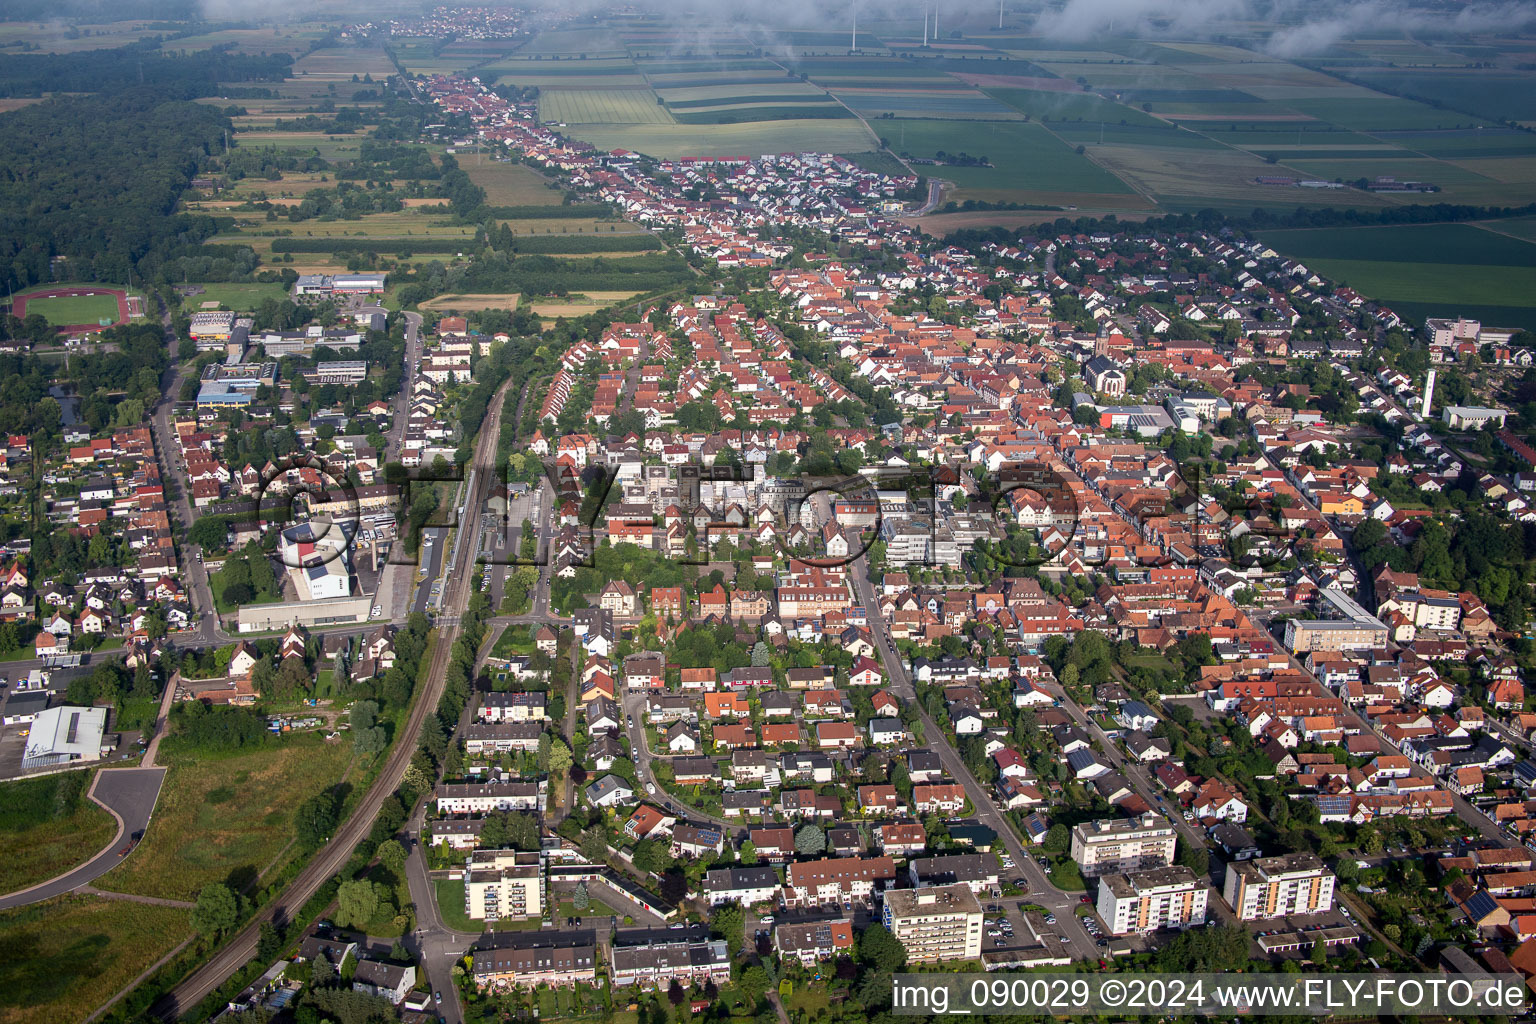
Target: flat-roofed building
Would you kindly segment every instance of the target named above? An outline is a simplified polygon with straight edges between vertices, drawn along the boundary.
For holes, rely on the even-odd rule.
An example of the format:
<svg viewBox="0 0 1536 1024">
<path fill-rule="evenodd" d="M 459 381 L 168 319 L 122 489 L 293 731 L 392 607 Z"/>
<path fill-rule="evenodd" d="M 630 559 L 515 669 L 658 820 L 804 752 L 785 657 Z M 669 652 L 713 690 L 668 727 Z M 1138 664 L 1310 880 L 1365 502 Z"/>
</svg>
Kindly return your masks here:
<svg viewBox="0 0 1536 1024">
<path fill-rule="evenodd" d="M 543 883 L 539 853 L 508 850 L 478 850 L 471 854 L 464 871 L 466 915 L 472 919 L 494 922 L 503 919 L 519 919 L 541 917 L 543 912 Z"/>
<path fill-rule="evenodd" d="M 1203 923 L 1206 916 L 1209 887 L 1186 866 L 1174 865 L 1126 874 L 1114 873 L 1100 877 L 1096 909 L 1114 935 L 1151 932 L 1163 928 L 1185 928 Z"/>
<path fill-rule="evenodd" d="M 1175 829 L 1167 820 L 1152 813 L 1133 819 L 1101 819 L 1078 824 L 1072 829 L 1070 852 L 1085 877 L 1096 877 L 1112 873 L 1124 873 L 1166 866 L 1172 863 L 1177 839 Z"/>
<path fill-rule="evenodd" d="M 1263 857 L 1229 864 L 1222 894 L 1240 920 L 1257 920 L 1292 915 L 1304 915 L 1332 911 L 1334 904 L 1335 877 L 1314 853 L 1299 852 L 1271 857 Z"/>
<path fill-rule="evenodd" d="M 82 707 L 65 705 L 38 711 L 31 721 L 22 758 L 22 769 L 29 770 L 78 762 L 98 761 L 114 744 L 108 744 L 105 733 L 108 709 L 103 707 Z"/>
<path fill-rule="evenodd" d="M 885 893 L 882 916 L 883 925 L 903 944 L 910 962 L 926 962 L 979 959 L 981 955 L 984 916 L 979 901 L 968 885 L 957 884 L 910 890 L 893 890 Z"/>
</svg>

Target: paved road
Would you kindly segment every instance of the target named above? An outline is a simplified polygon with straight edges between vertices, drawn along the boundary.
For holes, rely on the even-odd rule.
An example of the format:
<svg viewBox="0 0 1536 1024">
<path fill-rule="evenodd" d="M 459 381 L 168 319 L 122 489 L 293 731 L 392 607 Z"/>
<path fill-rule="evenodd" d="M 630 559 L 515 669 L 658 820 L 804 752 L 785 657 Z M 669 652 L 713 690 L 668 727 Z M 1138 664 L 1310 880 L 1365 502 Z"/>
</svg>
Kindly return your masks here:
<svg viewBox="0 0 1536 1024">
<path fill-rule="evenodd" d="M 119 825 L 113 841 L 92 859 L 69 872 L 29 888 L 0 897 L 0 909 L 8 909 L 41 901 L 69 892 L 89 884 L 122 862 L 120 852 L 133 834 L 142 832 L 148 825 L 167 769 L 156 767 L 106 769 L 98 773 L 88 796 L 113 815 Z"/>
<path fill-rule="evenodd" d="M 878 611 L 879 605 L 869 577 L 866 557 L 862 555 L 847 567 L 858 603 L 865 609 L 872 634 L 893 693 L 899 700 L 916 705 L 923 723 L 926 746 L 938 754 L 946 773 L 961 783 L 979 821 L 994 830 L 1030 888 L 1030 901 L 1046 907 L 1056 913 L 1060 929 L 1077 959 L 1087 959 L 1099 956 L 1094 941 L 1075 915 L 1079 894 L 1066 892 L 1056 887 L 1037 864 L 1004 817 L 989 793 L 972 774 L 939 726 L 916 701 L 916 692 L 904 661 L 897 652 L 885 621 Z M 814 498 L 817 514 L 824 523 L 832 520 L 829 494 L 822 492 Z"/>
<path fill-rule="evenodd" d="M 276 918 L 286 922 L 346 862 L 355 846 L 367 835 L 384 800 L 397 788 L 417 748 L 417 740 L 427 716 L 434 714 L 444 688 L 453 645 L 459 634 L 457 620 L 469 603 L 472 573 L 462 571 L 447 583 L 444 622 L 438 626 L 438 640 L 423 688 L 416 698 L 407 722 L 376 779 L 350 817 L 296 877 L 283 894 L 262 910 L 204 966 L 195 972 L 151 1008 L 152 1015 L 166 1021 L 178 1019 L 211 994 L 255 954 L 261 924 Z M 478 471 L 476 487 L 465 491 L 466 508 L 482 508 L 494 479 L 496 431 L 484 431 L 478 440 L 473 464 Z M 497 422 L 507 391 L 505 384 L 498 392 L 487 413 L 491 422 Z"/>
</svg>

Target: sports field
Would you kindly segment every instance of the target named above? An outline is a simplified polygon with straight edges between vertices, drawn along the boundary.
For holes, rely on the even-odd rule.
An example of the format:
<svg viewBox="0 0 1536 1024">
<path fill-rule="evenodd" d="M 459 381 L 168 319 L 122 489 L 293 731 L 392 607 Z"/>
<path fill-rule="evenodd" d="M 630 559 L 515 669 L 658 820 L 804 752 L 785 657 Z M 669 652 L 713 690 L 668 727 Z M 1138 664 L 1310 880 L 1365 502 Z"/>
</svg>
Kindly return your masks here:
<svg viewBox="0 0 1536 1024">
<path fill-rule="evenodd" d="M 25 300 L 25 314 L 42 314 L 51 325 L 58 326 L 116 321 L 118 312 L 116 296 L 107 294 L 96 294 L 68 297 L 35 297 Z"/>
<path fill-rule="evenodd" d="M 39 314 L 45 317 L 53 327 L 95 327 L 105 323 L 112 324 L 126 319 L 126 296 L 120 291 L 110 291 L 101 286 L 84 285 L 80 286 L 54 286 L 21 294 L 15 297 L 13 311 L 19 316 Z"/>
</svg>

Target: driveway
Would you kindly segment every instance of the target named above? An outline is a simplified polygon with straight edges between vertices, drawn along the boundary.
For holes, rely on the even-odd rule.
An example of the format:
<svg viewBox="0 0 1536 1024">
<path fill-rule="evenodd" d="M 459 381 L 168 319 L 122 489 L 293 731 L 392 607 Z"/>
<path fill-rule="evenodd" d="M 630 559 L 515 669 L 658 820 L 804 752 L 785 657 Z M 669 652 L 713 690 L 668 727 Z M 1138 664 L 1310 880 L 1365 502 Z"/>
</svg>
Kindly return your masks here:
<svg viewBox="0 0 1536 1024">
<path fill-rule="evenodd" d="M 74 890 L 94 881 L 122 862 L 119 853 L 130 836 L 147 828 L 167 769 L 155 767 L 110 769 L 99 772 L 88 795 L 117 818 L 118 829 L 111 843 L 85 864 L 54 878 L 23 890 L 0 897 L 0 909 L 7 909 L 42 901 Z"/>
</svg>

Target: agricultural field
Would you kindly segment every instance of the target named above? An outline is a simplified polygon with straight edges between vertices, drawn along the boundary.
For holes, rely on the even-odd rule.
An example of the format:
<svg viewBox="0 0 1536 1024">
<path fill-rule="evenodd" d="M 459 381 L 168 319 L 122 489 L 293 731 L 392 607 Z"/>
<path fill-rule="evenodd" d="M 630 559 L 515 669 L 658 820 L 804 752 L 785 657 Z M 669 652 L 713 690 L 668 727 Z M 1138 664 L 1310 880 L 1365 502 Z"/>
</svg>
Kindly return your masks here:
<svg viewBox="0 0 1536 1024">
<path fill-rule="evenodd" d="M 1040 124 L 1019 122 L 956 122 L 940 120 L 903 120 L 876 124 L 894 152 L 920 159 L 935 159 L 940 152 L 951 155 L 964 154 L 989 162 L 993 166 L 913 165 L 919 172 L 954 183 L 957 191 L 948 198 L 960 201 L 969 198 L 990 201 L 1040 202 L 1039 194 L 1066 195 L 1129 195 L 1132 191 L 1121 180 L 1078 153 Z"/>
<path fill-rule="evenodd" d="M 524 306 L 550 323 L 562 317 L 571 318 L 585 315 L 631 298 L 638 293 L 623 291 L 590 291 L 563 299 L 538 299 L 527 302 Z"/>
<path fill-rule="evenodd" d="M 1483 317 L 1486 323 L 1536 329 L 1536 244 L 1468 224 L 1383 226 L 1377 227 L 1261 231 L 1260 238 L 1280 252 L 1304 261 L 1311 270 L 1390 304 L 1398 313 L 1416 317 L 1461 314 Z"/>
<path fill-rule="evenodd" d="M 217 47 L 227 47 L 231 52 L 254 55 L 282 53 L 298 54 L 308 49 L 313 42 L 323 36 L 324 29 L 318 27 L 308 30 L 286 30 L 279 28 L 259 28 L 223 29 L 196 36 L 176 38 L 162 45 L 161 52 L 196 52 Z"/>
<path fill-rule="evenodd" d="M 1349 97 L 1289 100 L 1287 105 L 1304 114 L 1347 128 L 1366 133 L 1394 131 L 1424 131 L 1450 129 L 1472 125 L 1473 117 L 1455 111 L 1439 110 L 1422 103 L 1386 96 L 1368 94 L 1362 98 Z"/>
<path fill-rule="evenodd" d="M 13 893 L 59 874 L 92 857 L 114 837 L 117 825 L 109 813 L 83 795 L 90 785 L 90 771 L 9 782 L 0 787 L 0 847 L 10 852 L 0 862 L 0 893 Z"/>
<path fill-rule="evenodd" d="M 670 124 L 674 120 L 650 89 L 544 89 L 539 97 L 539 116 L 542 121 L 575 124 Z"/>
<path fill-rule="evenodd" d="M 1077 120 L 1118 123 L 1123 121 L 1131 125 L 1160 126 L 1161 122 L 1138 109 L 1109 101 L 1096 94 L 1056 90 L 1009 88 L 989 88 L 988 94 L 1010 107 L 1036 120 L 1047 121 L 1070 121 Z"/>
<path fill-rule="evenodd" d="M 222 755 L 168 751 L 169 773 L 154 816 L 136 853 L 97 881 L 98 889 L 193 901 L 204 884 L 229 881 L 241 888 L 296 854 L 293 845 L 293 813 L 305 800 L 342 780 L 353 758 L 350 742 L 327 742 L 318 733 L 289 736 L 254 750 Z"/>
<path fill-rule="evenodd" d="M 89 24 L 81 24 L 60 19 L 47 22 L 0 22 L 0 47 L 25 43 L 37 46 L 43 52 L 65 54 L 105 48 L 122 47 L 163 31 L 150 22 L 136 21 Z"/>
<path fill-rule="evenodd" d="M 1510 74 L 1479 70 L 1442 69 L 1434 70 L 1360 69 L 1347 72 L 1349 78 L 1376 89 L 1399 95 L 1419 97 L 1443 105 L 1453 117 L 1458 111 L 1489 119 L 1523 121 L 1536 119 L 1536 76 L 1528 74 Z"/>
<path fill-rule="evenodd" d="M 613 126 L 599 125 L 573 127 L 568 134 L 602 149 L 624 148 L 664 159 L 692 156 L 757 155 L 790 151 L 856 152 L 877 149 L 876 137 L 860 122 L 852 118 L 811 120 L 778 120 L 728 124 L 698 125 L 689 124 Z"/>
<path fill-rule="evenodd" d="M 559 205 L 563 198 L 561 190 L 549 187 L 549 180 L 533 168 L 524 164 L 496 161 L 488 162 L 470 161 L 461 166 L 474 184 L 485 190 L 487 204 L 493 206 L 520 206 Z"/>
<path fill-rule="evenodd" d="M 72 894 L 23 908 L 0 912 L 0 947 L 6 954 L 0 961 L 0 1024 L 29 1024 L 40 1021 L 83 1021 L 151 965 L 190 936 L 190 909 Z"/>
<path fill-rule="evenodd" d="M 518 293 L 509 294 L 461 294 L 441 295 L 420 303 L 419 309 L 459 313 L 474 312 L 495 309 L 516 310 L 520 297 Z"/>
</svg>

